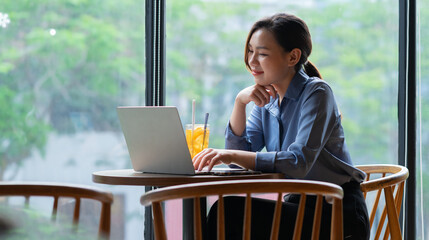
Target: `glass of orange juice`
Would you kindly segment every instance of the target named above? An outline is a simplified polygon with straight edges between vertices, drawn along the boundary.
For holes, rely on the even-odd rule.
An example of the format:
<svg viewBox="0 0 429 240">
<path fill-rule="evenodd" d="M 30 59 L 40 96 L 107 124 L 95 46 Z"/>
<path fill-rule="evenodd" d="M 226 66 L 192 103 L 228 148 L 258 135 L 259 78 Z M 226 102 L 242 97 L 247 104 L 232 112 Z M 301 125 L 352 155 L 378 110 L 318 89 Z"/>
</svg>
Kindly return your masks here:
<svg viewBox="0 0 429 240">
<path fill-rule="evenodd" d="M 186 124 L 185 127 L 185 131 L 187 144 L 192 158 L 204 149 L 208 147 L 209 139 L 209 124 L 207 124 L 205 134 L 204 136 L 204 124 L 194 124 L 194 130 L 192 134 L 192 124 Z"/>
</svg>

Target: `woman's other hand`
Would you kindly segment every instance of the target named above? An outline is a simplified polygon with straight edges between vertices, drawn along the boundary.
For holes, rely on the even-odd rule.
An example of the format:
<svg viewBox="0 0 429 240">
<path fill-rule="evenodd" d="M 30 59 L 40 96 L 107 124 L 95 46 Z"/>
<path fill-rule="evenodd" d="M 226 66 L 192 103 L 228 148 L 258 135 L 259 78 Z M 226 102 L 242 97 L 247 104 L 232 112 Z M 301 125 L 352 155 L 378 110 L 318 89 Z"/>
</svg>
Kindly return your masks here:
<svg viewBox="0 0 429 240">
<path fill-rule="evenodd" d="M 254 102 L 257 106 L 262 107 L 270 102 L 270 97 L 276 98 L 277 92 L 273 86 L 271 85 L 264 86 L 256 84 L 252 86 L 250 86 L 240 91 L 236 99 L 240 104 L 246 105 L 251 102 Z"/>
<path fill-rule="evenodd" d="M 207 166 L 209 172 L 215 166 L 223 163 L 228 165 L 229 164 L 234 163 L 244 168 L 249 169 L 255 169 L 255 163 L 256 153 L 252 152 L 237 150 L 233 150 L 217 149 L 207 148 L 202 151 L 195 156 L 193 160 L 194 169 L 200 171 Z"/>
</svg>

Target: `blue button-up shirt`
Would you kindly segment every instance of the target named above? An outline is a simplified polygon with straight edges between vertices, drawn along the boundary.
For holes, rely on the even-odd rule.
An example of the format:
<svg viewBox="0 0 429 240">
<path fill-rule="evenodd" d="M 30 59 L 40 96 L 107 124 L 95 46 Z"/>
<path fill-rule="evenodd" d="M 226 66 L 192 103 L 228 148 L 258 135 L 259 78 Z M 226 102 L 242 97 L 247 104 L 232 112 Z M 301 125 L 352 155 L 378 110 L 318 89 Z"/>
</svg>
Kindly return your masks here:
<svg viewBox="0 0 429 240">
<path fill-rule="evenodd" d="M 263 107 L 254 106 L 247 121 L 245 130 L 242 136 L 236 136 L 230 128 L 229 123 L 226 132 L 226 148 L 257 152 L 255 170 L 266 172 L 277 172 L 284 173 L 286 178 L 306 179 L 317 180 L 335 183 L 341 185 L 352 180 L 362 182 L 365 177 L 365 173 L 353 167 L 351 159 L 346 145 L 344 133 L 341 123 L 341 117 L 332 90 L 326 82 L 314 77 L 310 78 L 302 69 L 294 76 L 280 105 L 278 103 L 278 98 L 271 98 L 271 102 Z M 267 152 L 260 152 L 265 147 Z"/>
</svg>

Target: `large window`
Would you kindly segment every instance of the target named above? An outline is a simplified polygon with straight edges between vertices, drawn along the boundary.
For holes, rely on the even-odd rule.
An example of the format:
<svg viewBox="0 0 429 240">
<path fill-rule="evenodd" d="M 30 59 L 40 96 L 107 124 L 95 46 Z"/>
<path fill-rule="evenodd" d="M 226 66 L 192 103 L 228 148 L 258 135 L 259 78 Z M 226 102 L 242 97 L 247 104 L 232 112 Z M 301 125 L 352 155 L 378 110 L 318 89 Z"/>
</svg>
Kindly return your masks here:
<svg viewBox="0 0 429 240">
<path fill-rule="evenodd" d="M 304 19 L 309 26 L 313 41 L 313 52 L 309 59 L 318 66 L 324 79 L 332 86 L 342 113 L 347 142 L 355 164 L 378 163 L 397 163 L 398 129 L 397 111 L 398 61 L 398 4 L 390 1 L 319 1 L 272 1 L 264 2 L 239 0 L 233 4 L 223 1 L 194 1 L 168 1 L 167 6 L 166 32 L 167 76 L 166 99 L 167 105 L 178 105 L 184 124 L 191 121 L 191 101 L 196 98 L 196 122 L 203 122 L 205 112 L 210 112 L 211 133 L 210 138 L 210 147 L 222 148 L 224 143 L 224 131 L 230 115 L 236 94 L 245 87 L 253 84 L 253 77 L 247 72 L 243 61 L 244 45 L 250 26 L 258 19 L 276 12 L 287 12 L 295 14 Z"/>
<path fill-rule="evenodd" d="M 118 123 L 115 110 L 117 105 L 145 105 L 144 21 L 145 7 L 142 0 L 80 0 L 46 1 L 1 0 L 0 9 L 0 180 L 53 181 L 92 184 L 91 173 L 98 170 L 130 168 L 129 156 Z M 269 0 L 265 1 L 249 0 L 171 0 L 166 2 L 166 105 L 178 106 L 184 124 L 191 122 L 191 100 L 196 99 L 196 122 L 203 122 L 205 112 L 210 112 L 210 147 L 220 148 L 224 146 L 224 132 L 236 94 L 243 88 L 253 84 L 253 77 L 246 71 L 243 59 L 245 39 L 252 23 L 260 18 L 278 12 L 289 12 L 297 15 L 307 22 L 313 37 L 313 52 L 309 59 L 317 65 L 323 77 L 332 86 L 342 114 L 347 142 L 355 164 L 386 163 L 398 163 L 398 40 L 399 30 L 398 1 L 384 0 L 339 1 L 333 0 Z M 429 38 L 429 6 L 427 1 L 418 0 L 418 73 L 417 197 L 417 239 L 429 238 L 429 231 L 424 228 L 429 219 L 427 175 L 428 161 L 428 118 L 429 54 L 427 50 Z M 102 186 L 115 192 L 112 239 L 143 239 L 143 217 L 138 199 L 144 188 Z"/>
<path fill-rule="evenodd" d="M 130 161 L 116 115 L 116 105 L 144 105 L 144 1 L 138 0 L 118 1 L 114 0 L 68 1 L 42 1 L 2 0 L 0 6 L 0 36 L 0 181 L 5 180 L 48 181 L 92 184 L 91 173 L 97 170 L 130 168 Z M 138 198 L 144 189 L 121 188 L 111 188 L 116 196 L 113 208 L 112 239 L 134 239 L 143 235 L 142 220 Z"/>
<path fill-rule="evenodd" d="M 192 99 L 196 99 L 196 122 L 202 123 L 206 112 L 210 112 L 210 148 L 224 148 L 224 132 L 230 116 L 236 94 L 243 88 L 254 84 L 253 77 L 246 69 L 243 61 L 245 41 L 249 30 L 254 22 L 263 17 L 279 12 L 287 12 L 297 15 L 306 21 L 312 34 L 313 52 L 309 59 L 318 67 L 323 77 L 332 87 L 341 111 L 347 142 L 354 164 L 398 163 L 398 77 L 399 7 L 398 2 L 365 0 L 353 1 L 265 1 L 237 0 L 232 5 L 229 1 L 214 0 L 204 1 L 191 0 L 187 1 L 168 1 L 166 7 L 166 105 L 177 105 L 184 124 L 191 123 Z M 171 230 L 170 234 L 178 234 Z"/>
</svg>

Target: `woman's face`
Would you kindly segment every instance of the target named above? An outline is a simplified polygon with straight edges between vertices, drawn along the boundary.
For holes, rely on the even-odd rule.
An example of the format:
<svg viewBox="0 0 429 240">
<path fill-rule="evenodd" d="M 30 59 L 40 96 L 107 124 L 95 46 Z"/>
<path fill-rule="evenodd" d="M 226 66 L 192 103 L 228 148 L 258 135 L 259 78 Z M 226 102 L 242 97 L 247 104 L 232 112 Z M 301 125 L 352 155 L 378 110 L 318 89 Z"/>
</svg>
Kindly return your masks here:
<svg viewBox="0 0 429 240">
<path fill-rule="evenodd" d="M 294 66 L 290 66 L 290 54 L 283 49 L 277 42 L 273 34 L 265 29 L 259 29 L 254 32 L 249 42 L 248 51 L 248 62 L 251 72 L 255 79 L 255 83 L 261 85 L 280 85 L 282 83 L 291 79 L 295 73 Z"/>
</svg>

